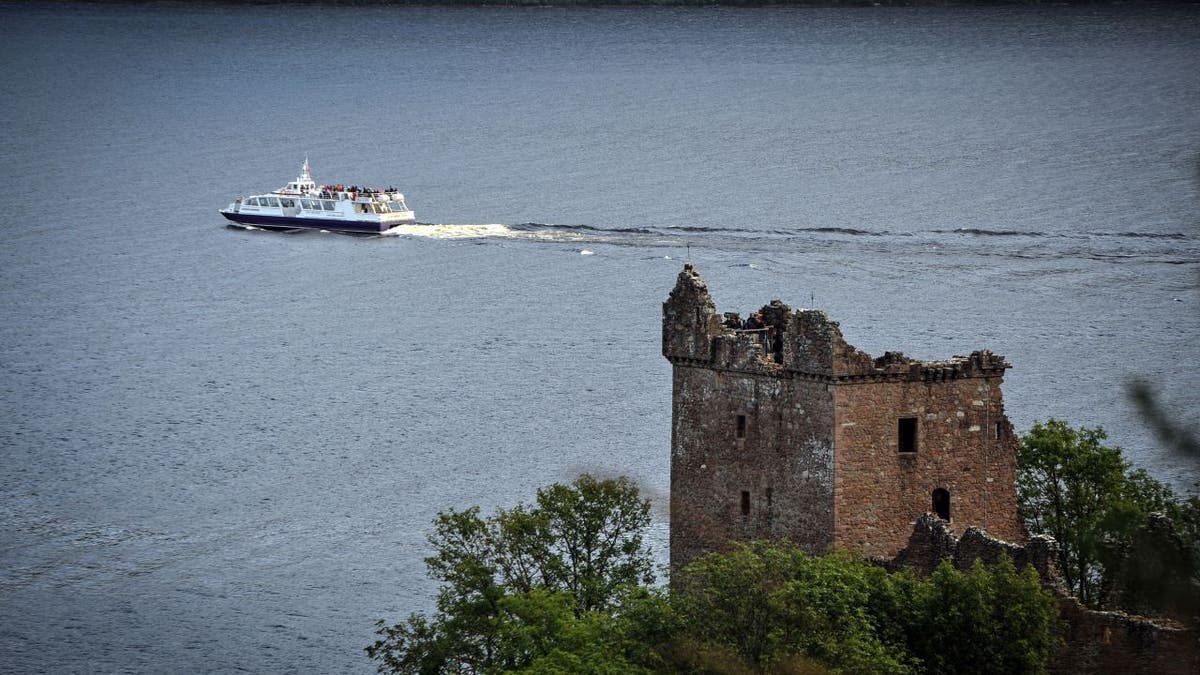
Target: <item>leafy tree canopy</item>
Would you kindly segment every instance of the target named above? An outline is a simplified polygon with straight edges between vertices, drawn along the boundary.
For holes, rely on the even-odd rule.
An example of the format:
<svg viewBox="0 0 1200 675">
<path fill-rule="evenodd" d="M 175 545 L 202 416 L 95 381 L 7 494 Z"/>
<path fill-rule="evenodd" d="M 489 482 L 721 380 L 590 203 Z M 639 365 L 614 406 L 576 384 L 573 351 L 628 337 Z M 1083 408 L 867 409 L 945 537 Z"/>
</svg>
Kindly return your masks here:
<svg viewBox="0 0 1200 675">
<path fill-rule="evenodd" d="M 556 485 L 540 490 L 535 504 L 500 510 L 485 519 L 476 508 L 439 514 L 429 539 L 436 552 L 426 560 L 431 575 L 441 582 L 434 615 L 414 614 L 399 624 L 378 623 L 378 640 L 366 650 L 381 672 L 412 674 L 473 673 L 571 674 L 768 673 L 796 675 L 950 672 L 1041 673 L 1057 643 L 1057 607 L 1031 568 L 1019 573 L 1008 560 L 988 569 L 979 564 L 965 573 L 945 564 L 926 580 L 907 573 L 894 574 L 845 552 L 815 558 L 786 543 L 753 542 L 701 557 L 682 571 L 672 591 L 652 586 L 650 559 L 640 537 L 649 520 L 649 505 L 626 480 L 600 481 L 585 475 L 570 485 Z"/>
<path fill-rule="evenodd" d="M 1059 546 L 1056 563 L 1067 587 L 1083 601 L 1096 607 L 1117 596 L 1130 608 L 1153 611 L 1170 608 L 1169 604 L 1200 588 L 1200 501 L 1179 501 L 1172 490 L 1125 460 L 1120 449 L 1105 445 L 1106 435 L 1102 428 L 1073 428 L 1062 420 L 1051 419 L 1045 423 L 1037 423 L 1021 440 L 1018 452 L 1018 495 L 1021 514 L 1031 532 L 1055 537 Z M 1134 546 L 1134 534 L 1147 528 L 1152 514 L 1161 514 L 1167 524 L 1159 523 Z M 1151 578 L 1133 573 L 1138 569 L 1160 569 L 1168 563 L 1172 571 Z M 1174 547 L 1169 560 L 1161 559 L 1165 547 Z M 1163 587 L 1183 577 L 1183 586 Z"/>
<path fill-rule="evenodd" d="M 928 672 L 1041 673 L 1059 643 L 1058 606 L 1031 567 L 1019 573 L 1008 558 L 990 569 L 979 563 L 965 573 L 944 562 L 928 580 L 907 573 L 889 574 L 882 568 L 842 552 L 814 558 L 787 544 L 759 542 L 737 546 L 733 551 L 699 557 L 684 572 L 675 601 L 688 635 L 700 644 L 722 646 L 735 653 L 752 672 L 797 672 L 796 663 L 817 664 L 833 673 L 923 673 Z"/>
<path fill-rule="evenodd" d="M 585 474 L 569 485 L 556 484 L 538 491 L 535 504 L 503 509 L 484 519 L 477 508 L 439 513 L 429 540 L 436 553 L 425 560 L 430 575 L 441 583 L 437 598 L 437 611 L 431 618 L 417 613 L 398 625 L 378 624 L 378 640 L 366 650 L 379 664 L 380 671 L 402 673 L 491 672 L 637 672 L 624 656 L 618 616 L 614 612 L 634 590 L 654 582 L 651 558 L 643 543 L 643 531 L 649 523 L 649 504 L 628 479 L 599 480 Z M 632 605 L 645 614 L 653 614 L 653 597 L 643 590 Z"/>
</svg>

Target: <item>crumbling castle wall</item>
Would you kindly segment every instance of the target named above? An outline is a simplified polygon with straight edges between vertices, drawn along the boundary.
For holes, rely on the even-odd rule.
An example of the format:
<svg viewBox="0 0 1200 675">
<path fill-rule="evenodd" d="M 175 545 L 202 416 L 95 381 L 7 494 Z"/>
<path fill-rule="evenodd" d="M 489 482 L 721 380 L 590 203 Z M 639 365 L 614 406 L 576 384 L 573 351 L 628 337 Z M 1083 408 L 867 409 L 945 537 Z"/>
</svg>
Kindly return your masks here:
<svg viewBox="0 0 1200 675">
<path fill-rule="evenodd" d="M 664 308 L 664 353 L 673 363 L 670 565 L 676 569 L 701 554 L 726 548 L 729 542 L 785 537 L 815 554 L 823 553 L 833 542 L 833 394 L 827 383 L 788 375 L 773 358 L 764 334 L 722 329 L 707 289 L 692 268 L 687 266 Z"/>
<path fill-rule="evenodd" d="M 942 561 L 949 560 L 957 569 L 965 571 L 978 559 L 989 565 L 996 563 L 1006 554 L 1019 570 L 1030 564 L 1046 583 L 1057 583 L 1058 575 L 1053 562 L 1056 551 L 1056 542 L 1051 538 L 1039 535 L 1031 536 L 1025 544 L 1016 544 L 990 536 L 985 530 L 976 527 L 968 528 L 961 538 L 955 536 L 946 522 L 929 513 L 918 518 L 904 547 L 886 563 L 892 572 L 902 568 L 914 569 L 923 575 L 931 574 Z"/>
<path fill-rule="evenodd" d="M 704 553 L 724 549 L 730 541 L 787 538 L 814 554 L 823 553 L 832 543 L 832 399 L 823 384 L 702 368 L 682 367 L 675 370 L 673 442 L 671 480 L 671 566 L 679 566 Z"/>
<path fill-rule="evenodd" d="M 891 351 L 876 359 L 845 342 L 838 324 L 820 310 L 794 309 L 776 299 L 759 310 L 764 327 L 747 330 L 724 324 L 703 280 L 693 266 L 686 264 L 663 308 L 663 355 L 673 363 L 671 506 L 671 560 L 674 568 L 705 552 L 724 549 L 729 541 L 785 537 L 816 554 L 835 544 L 871 555 L 891 556 L 901 549 L 916 518 L 930 510 L 941 513 L 955 532 L 976 525 L 1018 541 L 1022 534 L 1016 515 L 1015 440 L 1004 412 L 1001 388 L 1005 359 L 985 351 L 937 362 L 920 362 Z"/>
<path fill-rule="evenodd" d="M 1200 645 L 1196 631 L 1167 621 L 1160 621 L 1119 612 L 1094 611 L 1086 608 L 1076 598 L 1060 596 L 1061 616 L 1066 623 L 1065 644 L 1050 664 L 1050 672 L 1062 675 L 1101 675 L 1115 673 L 1134 675 L 1193 675 L 1200 672 Z"/>
<path fill-rule="evenodd" d="M 892 570 L 907 568 L 929 575 L 943 560 L 949 560 L 957 569 L 966 570 L 978 559 L 993 565 L 1003 555 L 1008 555 L 1019 569 L 1031 564 L 1044 582 L 1056 595 L 1065 627 L 1064 643 L 1050 663 L 1051 672 L 1062 675 L 1099 675 L 1111 673 L 1146 675 L 1190 675 L 1200 671 L 1200 634 L 1174 622 L 1131 615 L 1123 612 L 1091 610 L 1065 592 L 1053 563 L 1056 544 L 1050 537 L 1034 536 L 1024 546 L 996 539 L 976 527 L 957 539 L 942 520 L 926 513 L 915 525 L 907 545 L 887 566 Z"/>
</svg>

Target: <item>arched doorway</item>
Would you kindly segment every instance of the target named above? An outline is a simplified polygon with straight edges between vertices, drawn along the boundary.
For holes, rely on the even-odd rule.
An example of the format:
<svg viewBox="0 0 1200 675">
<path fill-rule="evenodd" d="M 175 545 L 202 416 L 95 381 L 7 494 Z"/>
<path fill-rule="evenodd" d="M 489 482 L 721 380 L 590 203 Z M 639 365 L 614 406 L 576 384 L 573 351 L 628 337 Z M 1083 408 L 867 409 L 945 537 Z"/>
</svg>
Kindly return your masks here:
<svg viewBox="0 0 1200 675">
<path fill-rule="evenodd" d="M 950 494 L 948 490 L 942 488 L 938 488 L 932 491 L 932 510 L 939 518 L 946 521 L 950 521 Z"/>
</svg>

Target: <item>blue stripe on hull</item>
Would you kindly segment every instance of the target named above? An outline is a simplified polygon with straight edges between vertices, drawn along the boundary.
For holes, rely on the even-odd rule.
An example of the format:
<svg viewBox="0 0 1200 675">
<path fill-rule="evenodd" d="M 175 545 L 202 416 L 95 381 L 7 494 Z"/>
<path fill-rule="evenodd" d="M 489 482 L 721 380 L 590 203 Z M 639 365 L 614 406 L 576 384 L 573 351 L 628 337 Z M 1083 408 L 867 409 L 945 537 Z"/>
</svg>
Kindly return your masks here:
<svg viewBox="0 0 1200 675">
<path fill-rule="evenodd" d="M 402 223 L 376 223 L 326 219 L 289 217 L 241 213 L 232 213 L 221 211 L 222 215 L 232 222 L 266 228 L 291 229 L 311 229 L 350 232 L 357 232 L 378 233 Z"/>
</svg>

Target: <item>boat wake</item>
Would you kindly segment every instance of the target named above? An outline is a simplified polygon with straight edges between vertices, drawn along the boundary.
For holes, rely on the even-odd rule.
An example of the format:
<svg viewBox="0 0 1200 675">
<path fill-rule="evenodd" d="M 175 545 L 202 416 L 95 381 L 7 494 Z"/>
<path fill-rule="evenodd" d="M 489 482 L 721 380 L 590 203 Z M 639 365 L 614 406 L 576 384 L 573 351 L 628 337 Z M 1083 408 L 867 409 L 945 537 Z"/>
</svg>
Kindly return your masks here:
<svg viewBox="0 0 1200 675">
<path fill-rule="evenodd" d="M 621 231 L 604 235 L 604 230 L 592 228 L 578 228 L 571 226 L 557 226 L 539 225 L 533 228 L 529 224 L 512 226 L 500 224 L 439 224 L 416 223 L 396 226 L 381 234 L 385 236 L 410 236 L 440 239 L 459 239 L 494 238 L 557 242 L 605 241 L 609 237 L 620 237 Z"/>
<path fill-rule="evenodd" d="M 411 223 L 398 225 L 381 233 L 343 233 L 369 237 L 414 237 L 444 240 L 510 240 L 570 244 L 583 255 L 592 254 L 596 245 L 683 249 L 691 245 L 746 254 L 787 253 L 802 250 L 810 252 L 832 246 L 847 249 L 857 248 L 870 255 L 878 254 L 950 257 L 972 256 L 1047 259 L 1087 259 L 1115 262 L 1129 261 L 1180 264 L 1200 263 L 1200 240 L 1187 235 L 1127 232 L 1103 233 L 1059 233 L 973 228 L 915 230 L 900 232 L 833 227 L 797 227 L 789 229 L 766 229 L 747 227 L 607 227 L 537 223 L 503 224 L 455 224 Z M 245 230 L 260 230 L 254 226 L 230 225 Z"/>
<path fill-rule="evenodd" d="M 409 236 L 439 239 L 507 238 L 515 237 L 517 233 L 507 226 L 500 224 L 435 224 L 415 223 L 396 226 L 382 233 L 382 236 Z"/>
</svg>

